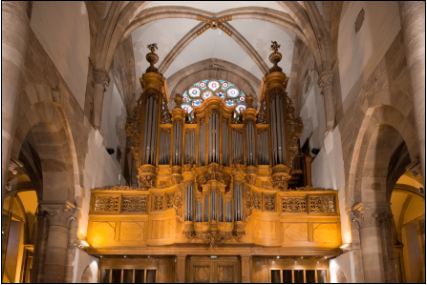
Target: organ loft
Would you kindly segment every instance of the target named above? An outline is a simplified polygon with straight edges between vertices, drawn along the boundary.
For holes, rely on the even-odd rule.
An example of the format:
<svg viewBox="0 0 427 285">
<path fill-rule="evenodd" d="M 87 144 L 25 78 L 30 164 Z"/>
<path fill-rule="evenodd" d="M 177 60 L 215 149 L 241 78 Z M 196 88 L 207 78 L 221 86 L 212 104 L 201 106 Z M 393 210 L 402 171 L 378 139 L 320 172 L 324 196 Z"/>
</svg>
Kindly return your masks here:
<svg viewBox="0 0 427 285">
<path fill-rule="evenodd" d="M 425 1 L 2 1 L 2 76 L 1 93 L 2 110 L 1 283 L 290 283 L 426 283 L 425 162 Z"/>
<path fill-rule="evenodd" d="M 249 282 L 271 282 L 320 283 L 329 282 L 328 259 L 339 255 L 341 242 L 340 221 L 336 190 L 311 188 L 310 159 L 301 151 L 298 140 L 303 127 L 286 92 L 288 78 L 279 65 L 282 56 L 279 43 L 272 41 L 270 59 L 272 66 L 262 79 L 260 98 L 245 93 L 232 83 L 218 78 L 203 80 L 192 85 L 184 93 L 169 96 L 163 75 L 155 68 L 159 58 L 156 53 L 157 45 L 151 44 L 146 58 L 150 65 L 140 79 L 143 91 L 128 121 L 126 129 L 131 146 L 135 177 L 134 185 L 92 189 L 91 196 L 87 240 L 89 253 L 100 258 L 100 281 L 105 282 Z"/>
</svg>

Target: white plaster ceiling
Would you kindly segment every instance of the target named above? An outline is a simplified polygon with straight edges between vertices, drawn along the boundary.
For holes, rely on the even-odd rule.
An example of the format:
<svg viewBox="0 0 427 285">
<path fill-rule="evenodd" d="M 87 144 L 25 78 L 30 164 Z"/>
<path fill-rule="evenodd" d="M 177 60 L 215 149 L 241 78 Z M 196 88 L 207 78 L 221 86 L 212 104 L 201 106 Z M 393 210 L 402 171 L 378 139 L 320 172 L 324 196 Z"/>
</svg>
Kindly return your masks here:
<svg viewBox="0 0 427 285">
<path fill-rule="evenodd" d="M 156 66 L 158 66 L 166 56 L 171 49 L 176 45 L 179 40 L 195 26 L 200 22 L 196 20 L 186 19 L 164 19 L 152 22 L 151 22 L 135 30 L 132 34 L 132 38 L 134 49 L 136 75 L 139 79 L 149 65 L 145 58 L 148 51 L 147 45 L 153 43 L 158 43 L 158 48 L 157 53 L 160 59 Z"/>
<path fill-rule="evenodd" d="M 241 19 L 230 21 L 230 24 L 246 38 L 249 42 L 257 51 L 265 62 L 270 66 L 271 64 L 268 59 L 271 52 L 270 46 L 272 40 L 276 40 L 281 46 L 280 51 L 283 57 L 279 65 L 282 67 L 283 71 L 289 75 L 291 68 L 295 35 L 291 32 L 284 29 L 276 24 L 254 19 Z"/>
<path fill-rule="evenodd" d="M 226 10 L 235 8 L 246 7 L 261 7 L 273 9 L 284 12 L 287 12 L 285 7 L 279 4 L 278 1 L 148 1 L 148 3 L 144 5 L 144 9 L 162 6 L 178 6 L 189 7 L 204 10 L 213 13 L 217 13 Z"/>
<path fill-rule="evenodd" d="M 166 78 L 173 74 L 184 67 L 209 58 L 216 58 L 231 62 L 247 70 L 260 79 L 263 75 L 263 74 L 250 57 L 235 41 L 222 31 L 218 29 L 214 30 L 210 29 L 205 32 L 192 41 L 174 61 L 164 74 Z"/>
<path fill-rule="evenodd" d="M 182 51 L 178 53 L 171 63 L 163 73 L 166 78 L 180 70 L 194 63 L 211 58 L 215 58 L 231 62 L 243 68 L 261 80 L 264 72 L 249 53 L 231 37 L 220 29 L 208 29 L 188 43 Z M 183 37 L 201 21 L 182 18 L 168 18 L 166 19 L 156 20 L 138 28 L 131 33 L 134 49 L 136 75 L 138 79 L 149 65 L 144 58 L 148 51 L 147 47 L 148 43 L 157 43 L 159 48 L 157 52 L 160 58 L 156 66 L 160 65 L 166 56 Z M 276 24 L 260 20 L 250 19 L 240 19 L 226 22 L 236 29 L 261 57 L 265 65 L 270 68 L 271 64 L 268 60 L 268 56 L 271 52 L 270 47 L 272 40 L 279 41 L 283 58 L 280 64 L 286 74 L 290 73 L 295 35 Z M 159 6 L 178 6 L 189 7 L 215 13 L 234 8 L 245 7 L 255 7 L 275 9 L 281 12 L 288 12 L 284 6 L 275 1 L 185 1 L 151 1 L 144 5 L 143 10 Z"/>
</svg>

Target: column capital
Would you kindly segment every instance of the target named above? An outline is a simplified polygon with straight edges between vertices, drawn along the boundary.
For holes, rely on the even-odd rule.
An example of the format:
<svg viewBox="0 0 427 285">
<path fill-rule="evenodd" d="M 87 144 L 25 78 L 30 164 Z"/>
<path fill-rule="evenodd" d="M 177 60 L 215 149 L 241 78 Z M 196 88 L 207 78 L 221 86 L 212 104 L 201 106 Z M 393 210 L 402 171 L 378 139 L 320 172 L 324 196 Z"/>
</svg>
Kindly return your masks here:
<svg viewBox="0 0 427 285">
<path fill-rule="evenodd" d="M 39 205 L 39 211 L 44 212 L 49 221 L 51 225 L 63 226 L 67 226 L 69 220 L 73 218 L 76 208 L 74 204 L 68 201 L 64 202 L 45 202 L 41 201 Z"/>
<path fill-rule="evenodd" d="M 108 87 L 110 82 L 110 78 L 108 72 L 102 69 L 94 69 L 93 72 L 93 80 L 95 84 L 102 84 L 104 87 L 104 92 L 107 87 Z"/>
<path fill-rule="evenodd" d="M 350 215 L 352 220 L 358 224 L 360 228 L 381 226 L 381 225 L 393 218 L 389 204 L 380 205 L 376 205 L 367 203 L 358 203 L 353 206 Z"/>
<path fill-rule="evenodd" d="M 333 82 L 333 72 L 330 70 L 323 70 L 319 72 L 319 76 L 318 81 L 319 86 L 322 90 L 325 88 L 331 87 Z"/>
</svg>

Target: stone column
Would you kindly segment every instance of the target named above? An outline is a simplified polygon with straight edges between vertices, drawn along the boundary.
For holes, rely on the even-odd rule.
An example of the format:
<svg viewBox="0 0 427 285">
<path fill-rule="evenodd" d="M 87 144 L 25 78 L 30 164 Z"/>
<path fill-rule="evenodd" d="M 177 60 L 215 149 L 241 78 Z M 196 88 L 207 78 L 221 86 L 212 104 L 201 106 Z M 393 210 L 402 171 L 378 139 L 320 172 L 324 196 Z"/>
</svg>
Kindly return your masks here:
<svg viewBox="0 0 427 285">
<path fill-rule="evenodd" d="M 47 238 L 43 253 L 39 253 L 45 256 L 44 257 L 41 276 L 39 276 L 39 281 L 45 283 L 62 283 L 66 282 L 68 262 L 69 233 L 70 221 L 74 213 L 74 206 L 69 203 L 61 204 L 41 203 L 41 209 L 46 213 L 47 223 Z"/>
<path fill-rule="evenodd" d="M 29 27 L 29 21 L 27 13 L 29 4 L 29 1 L 7 1 L 2 3 L 2 67 L 4 72 L 2 72 L 2 177 L 5 178 L 7 173 L 7 166 L 9 162 L 15 130 L 17 103 L 23 84 L 23 78 L 25 59 L 27 48 L 30 28 Z M 2 179 L 2 197 L 4 197 L 4 188 L 6 179 Z"/>
<path fill-rule="evenodd" d="M 101 128 L 102 116 L 103 104 L 104 94 L 109 84 L 110 80 L 108 73 L 104 70 L 94 70 L 93 73 L 94 91 L 93 110 L 93 114 L 92 121 L 95 128 L 99 129 Z"/>
<path fill-rule="evenodd" d="M 400 1 L 400 10 L 403 30 L 406 53 L 407 64 L 409 70 L 412 89 L 414 109 L 414 114 L 418 137 L 419 153 L 423 174 L 425 170 L 425 102 L 426 98 L 425 95 L 426 91 L 425 86 L 425 8 L 425 2 L 421 1 Z"/>
<path fill-rule="evenodd" d="M 322 91 L 321 92 L 324 98 L 324 104 L 325 114 L 326 126 L 327 130 L 331 130 L 334 128 L 335 120 L 335 108 L 332 87 L 333 79 L 333 75 L 332 71 L 322 71 L 319 76 L 319 81 L 318 79 L 319 87 L 320 87 Z"/>
<path fill-rule="evenodd" d="M 389 205 L 383 207 L 367 204 L 359 204 L 356 209 L 353 210 L 353 217 L 356 219 L 359 226 L 360 242 L 362 255 L 364 276 L 365 278 L 364 282 L 373 283 L 382 283 L 391 281 L 390 273 L 388 269 L 392 262 L 389 257 L 387 250 L 388 243 L 384 239 L 384 226 L 389 225 L 388 221 L 391 217 Z"/>
<path fill-rule="evenodd" d="M 186 255 L 180 255 L 176 256 L 176 268 L 175 266 L 176 274 L 176 282 L 179 283 L 185 283 L 186 262 Z"/>
<path fill-rule="evenodd" d="M 241 280 L 242 283 L 251 283 L 251 275 L 250 277 L 251 269 L 251 256 L 241 256 L 241 266 L 242 270 L 241 275 L 242 279 Z"/>
</svg>

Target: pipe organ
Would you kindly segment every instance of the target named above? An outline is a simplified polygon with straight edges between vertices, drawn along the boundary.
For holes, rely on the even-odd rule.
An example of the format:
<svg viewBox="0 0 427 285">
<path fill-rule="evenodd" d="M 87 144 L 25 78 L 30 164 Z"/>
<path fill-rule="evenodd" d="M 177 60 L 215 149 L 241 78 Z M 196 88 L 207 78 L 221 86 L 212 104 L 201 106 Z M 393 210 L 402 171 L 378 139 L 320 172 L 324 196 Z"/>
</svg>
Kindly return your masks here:
<svg viewBox="0 0 427 285">
<path fill-rule="evenodd" d="M 306 187 L 295 187 L 294 182 L 299 169 L 292 168 L 299 152 L 298 138 L 302 130 L 301 120 L 296 116 L 292 103 L 286 93 L 287 78 L 278 65 L 281 58 L 277 43 L 273 42 L 270 58 L 273 66 L 265 76 L 261 95 L 258 99 L 250 94 L 239 94 L 227 87 L 229 83 L 219 80 L 203 81 L 190 93 L 174 95 L 174 108 L 169 112 L 164 78 L 154 66 L 158 59 L 155 45 L 149 45 L 150 52 L 146 57 L 151 65 L 141 78 L 143 92 L 133 113 L 129 118 L 127 130 L 134 162 L 137 172 L 137 185 L 112 187 L 92 190 L 91 204 L 87 238 L 93 254 L 124 253 L 137 254 L 139 248 L 151 251 L 151 255 L 162 254 L 162 246 L 178 246 L 196 254 L 198 246 L 206 246 L 223 254 L 237 253 L 243 248 L 263 254 L 255 249 L 259 246 L 272 248 L 269 253 L 289 255 L 288 250 L 296 254 L 310 255 L 310 250 L 330 255 L 336 253 L 341 244 L 340 225 L 336 191 Z M 232 249 L 237 244 L 240 249 Z"/>
</svg>

